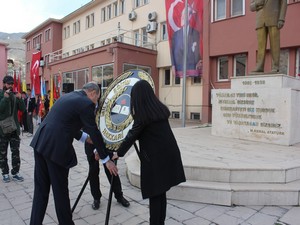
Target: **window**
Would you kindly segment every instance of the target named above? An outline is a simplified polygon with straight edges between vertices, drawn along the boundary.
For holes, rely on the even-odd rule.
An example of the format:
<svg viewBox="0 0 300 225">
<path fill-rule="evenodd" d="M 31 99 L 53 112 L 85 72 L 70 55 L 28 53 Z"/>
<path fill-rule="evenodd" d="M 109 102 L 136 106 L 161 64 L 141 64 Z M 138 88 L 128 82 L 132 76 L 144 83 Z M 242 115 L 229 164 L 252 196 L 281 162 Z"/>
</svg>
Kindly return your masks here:
<svg viewBox="0 0 300 225">
<path fill-rule="evenodd" d="M 134 6 L 137 7 L 141 6 L 141 0 L 135 0 L 135 2 Z"/>
<path fill-rule="evenodd" d="M 200 120 L 200 113 L 191 112 L 190 119 L 193 120 Z"/>
<path fill-rule="evenodd" d="M 288 74 L 289 70 L 288 72 L 289 60 L 289 50 L 287 49 L 283 49 L 279 51 L 281 52 L 280 53 L 279 72 L 284 74 Z"/>
<path fill-rule="evenodd" d="M 87 16 L 86 17 L 86 29 L 90 28 L 94 26 L 94 13 L 91 14 Z"/>
<path fill-rule="evenodd" d="M 167 26 L 166 22 L 163 22 L 161 25 L 161 40 L 168 40 L 168 37 Z"/>
<path fill-rule="evenodd" d="M 50 61 L 50 58 L 49 54 L 48 54 L 44 56 L 44 61 L 46 67 L 49 63 Z"/>
<path fill-rule="evenodd" d="M 118 6 L 117 2 L 114 2 L 113 5 L 113 16 L 116 17 L 118 16 Z"/>
<path fill-rule="evenodd" d="M 139 36 L 139 32 L 140 31 L 137 30 L 133 31 L 133 35 L 134 35 L 133 39 L 134 43 L 135 46 L 139 46 L 140 45 Z"/>
<path fill-rule="evenodd" d="M 177 111 L 172 111 L 171 116 L 172 118 L 179 119 L 180 117 L 180 113 Z"/>
<path fill-rule="evenodd" d="M 181 80 L 180 77 L 175 76 L 174 84 L 176 85 L 180 85 Z"/>
<path fill-rule="evenodd" d="M 245 13 L 245 4 L 244 0 L 231 0 L 231 16 L 235 16 L 244 15 Z"/>
<path fill-rule="evenodd" d="M 108 64 L 106 65 L 96 66 L 92 68 L 92 80 L 97 82 L 97 83 L 101 84 L 101 88 L 102 94 L 103 94 L 109 85 L 113 80 L 113 64 Z"/>
<path fill-rule="evenodd" d="M 298 77 L 299 79 L 300 77 L 300 48 L 297 49 L 296 58 L 296 74 Z"/>
<path fill-rule="evenodd" d="M 146 29 L 146 27 L 145 27 L 141 29 L 142 31 L 142 46 L 146 46 L 148 42 L 148 35 Z"/>
<path fill-rule="evenodd" d="M 199 76 L 195 77 L 192 77 L 192 84 L 200 84 L 201 82 L 201 77 Z"/>
<path fill-rule="evenodd" d="M 84 84 L 88 82 L 88 76 L 89 70 L 87 69 L 82 69 L 80 70 L 79 70 L 68 72 L 63 73 L 62 78 L 63 76 L 63 83 L 73 83 L 74 85 L 74 90 L 76 90 L 81 89 Z"/>
<path fill-rule="evenodd" d="M 228 80 L 228 57 L 222 57 L 218 58 L 218 81 L 227 80 Z"/>
<path fill-rule="evenodd" d="M 246 55 L 244 54 L 239 54 L 241 55 L 236 55 L 234 58 L 234 76 L 236 77 L 241 76 L 245 76 L 246 74 Z"/>
<path fill-rule="evenodd" d="M 68 26 L 64 28 L 64 37 L 65 39 L 70 37 L 70 26 Z"/>
<path fill-rule="evenodd" d="M 108 5 L 107 8 L 107 18 L 108 20 L 112 18 L 112 12 L 111 5 Z"/>
<path fill-rule="evenodd" d="M 49 41 L 50 39 L 51 41 L 51 30 L 49 29 L 48 28 L 45 32 L 45 42 Z"/>
<path fill-rule="evenodd" d="M 124 14 L 125 10 L 125 2 L 124 1 L 126 0 L 120 0 L 120 6 L 119 7 L 120 15 Z"/>
<path fill-rule="evenodd" d="M 166 69 L 165 71 L 164 69 L 164 85 L 170 85 L 171 81 L 170 78 L 171 80 L 171 76 L 170 69 Z"/>
<path fill-rule="evenodd" d="M 78 22 L 73 23 L 73 34 L 78 34 L 80 31 L 80 20 L 76 21 Z"/>
<path fill-rule="evenodd" d="M 26 44 L 26 50 L 29 51 L 30 51 L 31 48 L 30 45 L 31 44 L 30 41 L 27 41 Z"/>
<path fill-rule="evenodd" d="M 101 10 L 101 22 L 105 22 L 106 20 L 106 10 L 107 9 L 103 8 Z"/>
<path fill-rule="evenodd" d="M 149 0 L 134 0 L 134 7 L 136 8 L 144 5 L 149 3 Z"/>
<path fill-rule="evenodd" d="M 224 0 L 214 0 L 214 8 L 215 14 L 214 12 L 215 16 L 215 20 L 219 20 L 227 18 L 226 17 L 226 1 Z"/>
<path fill-rule="evenodd" d="M 33 38 L 33 47 L 34 49 L 39 48 L 40 48 L 42 38 L 42 34 L 41 34 L 37 35 L 37 36 Z"/>
</svg>

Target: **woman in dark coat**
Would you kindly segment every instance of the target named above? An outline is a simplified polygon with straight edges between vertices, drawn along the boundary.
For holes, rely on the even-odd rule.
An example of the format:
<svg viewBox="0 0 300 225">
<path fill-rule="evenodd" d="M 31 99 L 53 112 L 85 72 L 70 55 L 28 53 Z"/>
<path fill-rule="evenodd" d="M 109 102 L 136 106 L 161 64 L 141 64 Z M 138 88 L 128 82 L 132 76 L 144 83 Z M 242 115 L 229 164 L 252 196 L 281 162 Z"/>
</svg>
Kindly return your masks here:
<svg viewBox="0 0 300 225">
<path fill-rule="evenodd" d="M 166 193 L 170 188 L 186 181 L 179 149 L 175 138 L 170 127 L 168 120 L 170 112 L 166 106 L 156 97 L 152 88 L 148 82 L 144 80 L 140 80 L 132 87 L 131 96 L 131 111 L 134 121 L 133 127 L 128 133 L 114 157 L 114 159 L 124 156 L 137 139 L 139 140 L 140 150 L 139 156 L 141 163 L 141 189 L 143 199 L 149 198 L 150 220 L 150 225 L 163 225 L 166 217 L 166 205 L 167 207 Z"/>
</svg>

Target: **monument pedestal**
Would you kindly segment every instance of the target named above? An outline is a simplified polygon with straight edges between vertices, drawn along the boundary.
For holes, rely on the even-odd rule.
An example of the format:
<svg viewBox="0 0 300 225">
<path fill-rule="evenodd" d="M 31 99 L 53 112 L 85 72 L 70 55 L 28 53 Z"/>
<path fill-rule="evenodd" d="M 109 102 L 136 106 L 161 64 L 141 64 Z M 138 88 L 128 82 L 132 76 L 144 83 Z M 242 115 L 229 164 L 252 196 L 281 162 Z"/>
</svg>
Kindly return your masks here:
<svg viewBox="0 0 300 225">
<path fill-rule="evenodd" d="M 242 77 L 232 78 L 231 83 L 231 89 L 216 89 L 212 90 L 212 135 L 269 143 L 289 146 L 300 142 L 300 80 L 283 74 L 270 74 L 266 75 L 257 75 Z"/>
</svg>

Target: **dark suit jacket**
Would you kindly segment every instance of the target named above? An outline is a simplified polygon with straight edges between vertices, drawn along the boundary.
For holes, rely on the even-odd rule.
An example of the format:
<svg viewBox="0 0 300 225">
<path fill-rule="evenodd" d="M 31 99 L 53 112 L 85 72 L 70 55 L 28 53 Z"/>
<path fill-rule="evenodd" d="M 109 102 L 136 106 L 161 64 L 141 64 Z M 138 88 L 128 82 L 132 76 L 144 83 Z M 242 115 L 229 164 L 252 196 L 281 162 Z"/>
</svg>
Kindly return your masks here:
<svg viewBox="0 0 300 225">
<path fill-rule="evenodd" d="M 27 109 L 27 104 L 28 98 L 29 98 L 29 102 L 27 112 L 31 112 L 31 113 L 35 110 L 36 106 L 36 102 L 35 98 L 31 98 L 29 97 L 27 98 L 25 100 L 26 107 Z"/>
<path fill-rule="evenodd" d="M 200 45 L 199 47 L 200 40 L 200 36 L 199 32 L 191 27 L 190 26 L 188 32 L 187 63 L 187 70 L 196 70 L 196 66 L 200 59 Z M 183 32 L 183 28 L 180 29 L 173 34 L 172 41 L 172 52 L 171 57 L 172 61 L 172 65 L 174 65 L 177 71 L 183 71 L 183 57 L 184 53 Z M 193 47 L 193 43 L 196 43 L 196 46 Z"/>
<path fill-rule="evenodd" d="M 175 138 L 171 129 L 168 120 L 163 120 L 165 121 L 154 122 L 148 125 L 142 125 L 136 122 L 135 121 L 132 128 L 128 133 L 117 152 L 119 156 L 124 156 L 136 139 L 139 140 L 140 149 L 141 171 L 141 189 L 143 198 L 147 198 L 159 195 L 165 192 L 173 186 L 186 181 L 179 149 Z"/>
<path fill-rule="evenodd" d="M 80 140 L 80 134 L 79 130 L 84 127 L 86 132 L 89 134 L 98 152 L 101 159 L 103 159 L 108 156 L 104 150 L 104 143 L 101 134 L 96 125 L 94 112 L 95 106 L 93 102 L 87 97 L 85 91 L 76 91 L 67 94 L 59 98 L 55 103 L 39 127 L 30 144 L 34 149 L 34 150 L 56 163 L 66 168 L 71 168 L 77 164 L 77 160 L 73 145 L 72 144 L 74 138 Z"/>
</svg>

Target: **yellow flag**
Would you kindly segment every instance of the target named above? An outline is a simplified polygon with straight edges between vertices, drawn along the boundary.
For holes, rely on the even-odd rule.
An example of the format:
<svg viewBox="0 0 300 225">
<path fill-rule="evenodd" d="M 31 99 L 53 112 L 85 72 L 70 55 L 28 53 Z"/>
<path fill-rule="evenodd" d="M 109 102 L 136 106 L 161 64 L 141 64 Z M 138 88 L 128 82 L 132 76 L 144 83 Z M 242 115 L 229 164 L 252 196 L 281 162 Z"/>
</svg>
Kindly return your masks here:
<svg viewBox="0 0 300 225">
<path fill-rule="evenodd" d="M 52 107 L 54 102 L 53 99 L 53 90 L 54 92 L 53 87 L 53 75 L 50 75 L 50 99 L 49 108 L 51 108 Z"/>
<path fill-rule="evenodd" d="M 26 82 L 24 79 L 22 82 L 22 91 L 26 92 L 27 91 Z"/>
</svg>

